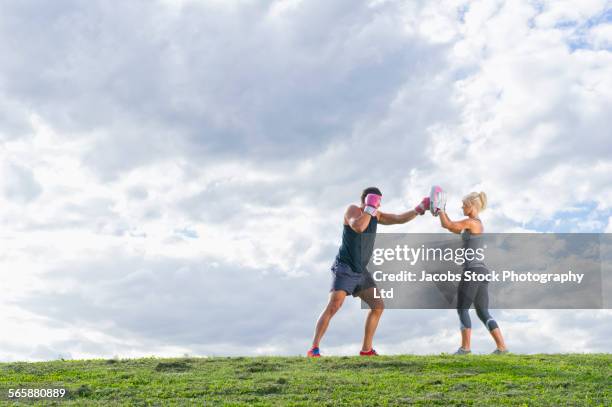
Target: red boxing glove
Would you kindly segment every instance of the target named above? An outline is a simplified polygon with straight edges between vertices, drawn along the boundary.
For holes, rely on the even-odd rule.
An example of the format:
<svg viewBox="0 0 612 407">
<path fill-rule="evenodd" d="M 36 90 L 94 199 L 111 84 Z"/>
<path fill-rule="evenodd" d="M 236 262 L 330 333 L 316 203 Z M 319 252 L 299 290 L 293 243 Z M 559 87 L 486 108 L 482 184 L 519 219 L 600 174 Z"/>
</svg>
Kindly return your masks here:
<svg viewBox="0 0 612 407">
<path fill-rule="evenodd" d="M 430 198 L 425 196 L 422 200 L 414 209 L 419 215 L 424 215 L 425 211 L 430 209 Z"/>
<path fill-rule="evenodd" d="M 369 214 L 372 216 L 376 216 L 377 210 L 380 205 L 382 197 L 382 196 L 375 194 L 368 194 L 365 198 L 365 202 L 364 200 L 365 205 L 364 212 Z"/>
</svg>

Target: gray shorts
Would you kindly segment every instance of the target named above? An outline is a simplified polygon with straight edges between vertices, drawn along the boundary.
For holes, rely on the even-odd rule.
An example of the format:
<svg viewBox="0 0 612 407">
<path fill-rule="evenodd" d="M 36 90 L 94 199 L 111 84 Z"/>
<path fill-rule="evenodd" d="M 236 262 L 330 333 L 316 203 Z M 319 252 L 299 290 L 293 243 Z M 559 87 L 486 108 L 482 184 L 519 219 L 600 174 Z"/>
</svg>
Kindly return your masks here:
<svg viewBox="0 0 612 407">
<path fill-rule="evenodd" d="M 367 270 L 362 273 L 358 273 L 353 271 L 350 266 L 342 262 L 335 260 L 331 268 L 332 274 L 333 275 L 332 284 L 330 291 L 343 290 L 349 295 L 356 297 L 360 291 L 377 286 L 371 274 Z"/>
</svg>

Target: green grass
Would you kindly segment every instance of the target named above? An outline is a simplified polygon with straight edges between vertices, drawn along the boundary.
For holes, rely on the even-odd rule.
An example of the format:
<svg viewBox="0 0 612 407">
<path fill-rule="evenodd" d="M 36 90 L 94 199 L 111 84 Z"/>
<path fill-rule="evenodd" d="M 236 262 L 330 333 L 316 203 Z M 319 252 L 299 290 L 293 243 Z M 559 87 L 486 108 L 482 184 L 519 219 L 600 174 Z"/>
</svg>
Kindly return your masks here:
<svg viewBox="0 0 612 407">
<path fill-rule="evenodd" d="M 208 405 L 319 405 L 328 406 L 463 405 L 537 405 L 558 406 L 591 405 L 612 406 L 612 354 L 569 354 L 565 355 L 433 356 L 384 356 L 372 358 L 346 357 L 327 357 L 315 360 L 298 357 L 139 359 L 114 360 L 56 361 L 36 363 L 0 363 L 0 392 L 3 406 L 16 403 L 7 399 L 7 389 L 12 388 L 67 388 L 68 394 L 62 401 L 40 400 L 21 400 L 21 405 Z"/>
</svg>

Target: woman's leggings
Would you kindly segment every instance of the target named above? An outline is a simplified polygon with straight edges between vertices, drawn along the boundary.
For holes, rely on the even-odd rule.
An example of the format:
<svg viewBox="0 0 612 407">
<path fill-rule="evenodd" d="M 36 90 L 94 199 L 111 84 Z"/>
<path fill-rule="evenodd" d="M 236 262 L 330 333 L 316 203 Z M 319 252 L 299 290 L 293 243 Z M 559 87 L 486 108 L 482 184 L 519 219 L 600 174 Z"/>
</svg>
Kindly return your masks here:
<svg viewBox="0 0 612 407">
<path fill-rule="evenodd" d="M 489 303 L 488 292 L 488 282 L 468 281 L 462 280 L 459 284 L 458 291 L 457 310 L 460 320 L 461 330 L 467 329 L 471 329 L 471 320 L 469 314 L 469 309 L 473 303 L 479 318 L 485 325 L 489 331 L 496 329 L 498 325 L 489 312 L 488 307 Z"/>
</svg>

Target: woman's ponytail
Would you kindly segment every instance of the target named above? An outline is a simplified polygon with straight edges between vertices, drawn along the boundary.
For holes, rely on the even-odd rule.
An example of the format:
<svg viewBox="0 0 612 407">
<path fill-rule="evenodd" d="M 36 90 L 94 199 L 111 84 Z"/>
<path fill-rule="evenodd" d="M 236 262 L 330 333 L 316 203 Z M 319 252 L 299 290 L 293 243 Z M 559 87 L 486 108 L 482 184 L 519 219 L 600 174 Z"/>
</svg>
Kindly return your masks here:
<svg viewBox="0 0 612 407">
<path fill-rule="evenodd" d="M 487 196 L 484 191 L 483 193 L 482 191 L 478 194 L 481 206 L 480 210 L 482 211 L 486 209 L 487 207 Z"/>
</svg>

